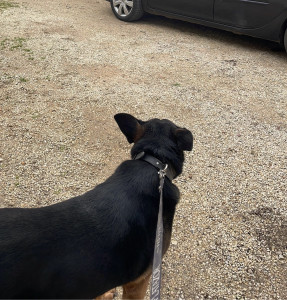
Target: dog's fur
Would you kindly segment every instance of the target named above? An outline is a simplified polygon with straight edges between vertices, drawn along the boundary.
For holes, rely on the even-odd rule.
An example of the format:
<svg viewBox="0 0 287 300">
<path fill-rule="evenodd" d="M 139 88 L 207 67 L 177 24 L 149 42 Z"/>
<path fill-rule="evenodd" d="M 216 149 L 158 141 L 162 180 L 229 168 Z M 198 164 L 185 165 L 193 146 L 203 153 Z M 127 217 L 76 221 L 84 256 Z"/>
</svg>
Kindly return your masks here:
<svg viewBox="0 0 287 300">
<path fill-rule="evenodd" d="M 6 208 L 0 210 L 0 298 L 93 298 L 115 287 L 124 285 L 124 298 L 132 299 L 144 297 L 148 283 L 152 262 L 159 202 L 159 180 L 156 168 L 143 160 L 129 160 L 121 163 L 112 176 L 92 190 L 82 195 L 54 205 L 34 209 Z M 184 159 L 183 151 L 192 149 L 193 135 L 186 129 L 178 127 L 168 120 L 153 119 L 146 122 L 141 121 L 128 114 L 116 114 L 115 119 L 128 141 L 134 144 L 131 151 L 132 157 L 143 151 L 168 164 L 177 176 L 181 173 Z M 169 245 L 175 208 L 179 198 L 178 188 L 166 178 L 163 193 L 164 247 L 165 253 Z"/>
</svg>

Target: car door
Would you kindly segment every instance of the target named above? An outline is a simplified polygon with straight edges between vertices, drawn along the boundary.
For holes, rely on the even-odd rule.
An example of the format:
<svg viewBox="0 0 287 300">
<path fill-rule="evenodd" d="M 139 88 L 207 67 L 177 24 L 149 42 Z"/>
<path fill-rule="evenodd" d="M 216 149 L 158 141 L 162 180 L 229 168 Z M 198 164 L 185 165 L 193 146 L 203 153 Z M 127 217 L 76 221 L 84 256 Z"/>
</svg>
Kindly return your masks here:
<svg viewBox="0 0 287 300">
<path fill-rule="evenodd" d="M 206 20 L 213 20 L 213 8 L 214 0 L 148 0 L 148 6 L 152 9 L 154 9 L 175 14 L 185 16 Z"/>
<path fill-rule="evenodd" d="M 282 0 L 215 0 L 214 7 L 214 19 L 216 22 L 225 24 L 241 28 L 258 28 L 270 22 L 281 13 L 284 7 Z"/>
</svg>

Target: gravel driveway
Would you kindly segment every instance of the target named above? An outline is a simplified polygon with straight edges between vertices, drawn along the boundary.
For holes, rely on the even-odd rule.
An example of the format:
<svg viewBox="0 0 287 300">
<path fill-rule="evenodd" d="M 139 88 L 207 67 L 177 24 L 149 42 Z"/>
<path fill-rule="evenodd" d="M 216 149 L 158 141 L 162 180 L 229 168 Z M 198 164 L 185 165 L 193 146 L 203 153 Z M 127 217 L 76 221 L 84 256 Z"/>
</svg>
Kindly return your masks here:
<svg viewBox="0 0 287 300">
<path fill-rule="evenodd" d="M 1 207 L 36 207 L 54 203 L 85 192 L 108 177 L 121 161 L 128 158 L 130 148 L 113 119 L 113 115 L 119 112 L 128 112 L 144 120 L 154 117 L 169 119 L 193 132 L 195 139 L 194 151 L 186 156 L 185 172 L 175 181 L 183 194 L 176 215 L 171 247 L 164 260 L 162 297 L 168 299 L 287 299 L 287 193 L 286 189 L 287 151 L 287 55 L 282 51 L 275 51 L 276 45 L 271 43 L 156 16 L 147 16 L 141 21 L 133 24 L 120 22 L 113 16 L 108 2 L 101 0 L 45 0 L 20 0 L 12 7 L 2 6 L 0 14 L 0 120 L 1 135 L 0 152 Z"/>
</svg>

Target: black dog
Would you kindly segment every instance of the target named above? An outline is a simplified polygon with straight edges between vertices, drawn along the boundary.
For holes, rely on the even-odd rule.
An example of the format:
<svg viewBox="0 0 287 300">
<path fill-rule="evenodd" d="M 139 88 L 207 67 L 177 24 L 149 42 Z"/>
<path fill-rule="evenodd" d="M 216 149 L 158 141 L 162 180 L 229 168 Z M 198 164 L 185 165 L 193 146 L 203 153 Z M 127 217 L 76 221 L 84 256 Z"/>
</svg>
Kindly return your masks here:
<svg viewBox="0 0 287 300">
<path fill-rule="evenodd" d="M 157 170 L 152 164 L 140 158 L 122 162 L 113 175 L 104 182 L 85 194 L 51 206 L 31 209 L 7 208 L 0 210 L 0 298 L 92 298 L 103 294 L 113 288 L 122 285 L 124 289 L 123 299 L 136 299 L 143 298 L 146 292 L 151 271 L 158 211 L 159 207 L 159 179 Z M 186 129 L 178 127 L 168 120 L 153 119 L 146 122 L 141 121 L 128 114 L 116 114 L 115 119 L 130 144 L 134 143 L 131 152 L 132 158 L 142 152 L 159 160 L 164 164 L 168 164 L 169 175 L 174 178 L 182 172 L 184 157 L 183 150 L 192 150 L 193 138 L 191 132 Z M 170 180 L 166 178 L 163 191 L 164 253 L 169 246 L 175 209 L 179 199 L 179 190 Z"/>
</svg>

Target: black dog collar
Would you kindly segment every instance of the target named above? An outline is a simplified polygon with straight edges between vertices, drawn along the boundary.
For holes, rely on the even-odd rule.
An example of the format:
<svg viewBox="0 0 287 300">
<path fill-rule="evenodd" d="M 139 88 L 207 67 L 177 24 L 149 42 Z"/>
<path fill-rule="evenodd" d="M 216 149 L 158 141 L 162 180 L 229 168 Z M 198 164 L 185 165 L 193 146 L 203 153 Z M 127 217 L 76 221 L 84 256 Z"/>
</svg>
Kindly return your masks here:
<svg viewBox="0 0 287 300">
<path fill-rule="evenodd" d="M 136 155 L 133 159 L 136 160 L 143 160 L 149 163 L 159 170 L 164 170 L 167 178 L 171 181 L 174 179 L 175 175 L 173 171 L 168 164 L 165 164 L 153 156 L 145 153 L 146 152 L 140 152 L 140 153 Z"/>
</svg>

